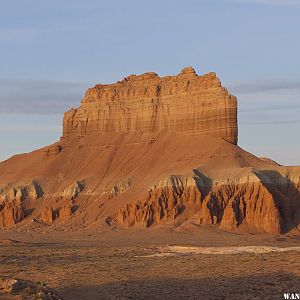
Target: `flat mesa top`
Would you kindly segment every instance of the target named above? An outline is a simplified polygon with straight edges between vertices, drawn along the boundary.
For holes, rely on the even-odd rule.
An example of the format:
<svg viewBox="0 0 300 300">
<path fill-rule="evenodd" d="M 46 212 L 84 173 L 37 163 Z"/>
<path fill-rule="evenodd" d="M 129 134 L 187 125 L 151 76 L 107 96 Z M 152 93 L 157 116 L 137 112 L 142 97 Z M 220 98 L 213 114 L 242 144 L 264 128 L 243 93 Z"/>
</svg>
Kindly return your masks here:
<svg viewBox="0 0 300 300">
<path fill-rule="evenodd" d="M 221 83 L 215 72 L 211 72 L 200 76 L 198 76 L 192 67 L 186 67 L 177 75 L 160 77 L 156 72 L 149 72 L 139 75 L 129 75 L 122 80 L 111 84 L 97 84 L 93 87 L 87 90 L 83 102 L 96 101 L 90 97 L 95 93 L 105 98 L 105 94 L 98 94 L 102 92 L 111 92 L 111 96 L 117 96 L 119 92 L 123 92 L 122 97 L 126 96 L 126 90 L 131 97 L 150 96 L 152 91 L 152 95 L 175 94 L 183 91 L 188 92 L 208 88 L 222 88 Z M 150 89 L 154 86 L 157 88 Z M 131 92 L 127 90 L 131 88 Z"/>
</svg>

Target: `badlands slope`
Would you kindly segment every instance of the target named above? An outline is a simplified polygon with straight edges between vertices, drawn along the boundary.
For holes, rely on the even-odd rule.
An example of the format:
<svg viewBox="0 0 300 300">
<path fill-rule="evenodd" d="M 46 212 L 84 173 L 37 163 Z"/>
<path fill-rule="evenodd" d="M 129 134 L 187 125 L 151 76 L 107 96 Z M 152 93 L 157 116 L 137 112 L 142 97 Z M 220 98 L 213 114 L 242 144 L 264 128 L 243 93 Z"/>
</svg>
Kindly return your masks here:
<svg viewBox="0 0 300 300">
<path fill-rule="evenodd" d="M 210 226 L 233 232 L 244 233 L 298 234 L 300 229 L 300 167 L 288 167 L 280 166 L 268 159 L 260 159 L 237 146 L 238 137 L 237 118 L 237 101 L 222 85 L 214 72 L 199 77 L 191 67 L 183 69 L 177 76 L 160 77 L 153 72 L 137 76 L 132 75 L 114 84 L 97 85 L 87 91 L 79 108 L 68 111 L 64 116 L 62 137 L 57 143 L 30 153 L 15 156 L 0 163 L 0 227 L 18 229 L 76 230 L 97 228 L 136 227 L 148 228 L 160 225 L 179 226 L 189 222 L 205 226 Z"/>
</svg>

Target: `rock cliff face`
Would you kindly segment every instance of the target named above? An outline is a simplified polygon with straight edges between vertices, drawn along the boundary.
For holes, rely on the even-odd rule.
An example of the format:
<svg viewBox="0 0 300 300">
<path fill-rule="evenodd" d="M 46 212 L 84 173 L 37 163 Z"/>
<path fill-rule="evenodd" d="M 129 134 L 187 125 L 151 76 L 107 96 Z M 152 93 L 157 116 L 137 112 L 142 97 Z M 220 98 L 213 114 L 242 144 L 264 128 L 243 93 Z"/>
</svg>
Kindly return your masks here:
<svg viewBox="0 0 300 300">
<path fill-rule="evenodd" d="M 294 233 L 300 235 L 300 167 L 283 167 L 270 159 L 258 158 L 237 146 L 237 99 L 228 93 L 214 73 L 198 76 L 192 68 L 185 68 L 176 76 L 160 77 L 153 72 L 137 76 L 132 75 L 114 84 L 98 85 L 88 90 L 78 109 L 73 109 L 65 113 L 62 138 L 54 144 L 27 154 L 18 155 L 0 164 L 0 228 L 42 228 L 46 230 L 69 230 L 94 229 L 104 226 L 123 227 L 142 226 L 146 228 L 158 225 L 179 226 L 187 221 L 202 226 L 210 226 L 233 232 L 244 233 Z"/>
<path fill-rule="evenodd" d="M 16 224 L 24 219 L 24 210 L 20 201 L 18 200 L 14 200 L 10 202 L 3 202 L 0 207 L 0 228 L 9 228 Z"/>
<path fill-rule="evenodd" d="M 43 196 L 43 192 L 40 186 L 35 182 L 29 183 L 31 184 L 15 187 L 9 188 L 3 189 L 5 190 L 0 191 L 0 204 L 2 201 L 6 201 L 10 202 L 14 200 L 22 201 L 26 199 L 30 199 L 35 200 Z"/>
<path fill-rule="evenodd" d="M 144 133 L 155 133 L 165 129 L 174 131 L 180 134 L 199 136 L 212 136 L 221 137 L 232 143 L 237 144 L 237 101 L 221 84 L 215 73 L 209 73 L 199 77 L 191 67 L 187 67 L 176 76 L 159 77 L 156 73 L 147 73 L 138 76 L 132 75 L 114 84 L 104 85 L 99 84 L 87 91 L 79 109 L 72 109 L 64 114 L 63 136 L 81 136 L 111 132 L 131 132 L 140 131 Z"/>
<path fill-rule="evenodd" d="M 297 224 L 298 220 L 294 220 L 291 216 L 287 217 L 284 209 L 280 208 L 278 200 L 279 196 L 278 192 L 272 193 L 267 186 L 268 179 L 264 178 L 263 180 L 259 178 L 263 173 L 258 175 L 252 170 L 244 170 L 238 179 L 235 173 L 227 174 L 227 176 L 221 176 L 226 179 L 213 180 L 202 175 L 200 177 L 196 175 L 192 177 L 172 176 L 162 181 L 149 190 L 141 201 L 136 201 L 128 204 L 118 211 L 118 222 L 127 226 L 141 224 L 147 227 L 156 224 L 161 224 L 173 221 L 181 218 L 181 222 L 192 218 L 197 224 L 215 225 L 223 229 L 236 232 L 265 233 L 278 234 L 284 231 L 289 222 L 291 221 Z M 285 203 L 286 207 L 291 204 Z M 300 198 L 297 199 L 299 205 Z"/>
<path fill-rule="evenodd" d="M 24 203 L 37 200 L 43 196 L 43 192 L 41 188 L 37 182 L 33 182 L 27 185 L 7 188 L 3 189 L 0 189 L 0 227 L 9 228 L 21 221 L 25 218 L 25 212 Z"/>
</svg>

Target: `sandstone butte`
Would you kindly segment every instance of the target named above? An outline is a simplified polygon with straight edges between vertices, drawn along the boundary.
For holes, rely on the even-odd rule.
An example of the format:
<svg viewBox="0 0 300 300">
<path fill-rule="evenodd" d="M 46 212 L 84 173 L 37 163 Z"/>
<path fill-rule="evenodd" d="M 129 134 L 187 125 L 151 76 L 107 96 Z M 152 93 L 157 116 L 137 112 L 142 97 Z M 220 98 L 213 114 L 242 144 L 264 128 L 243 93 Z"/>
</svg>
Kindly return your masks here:
<svg viewBox="0 0 300 300">
<path fill-rule="evenodd" d="M 176 227 L 191 223 L 239 233 L 300 234 L 300 167 L 283 167 L 268 158 L 259 158 L 238 147 L 237 100 L 223 87 L 215 73 L 198 76 L 192 67 L 186 67 L 176 76 L 159 77 L 156 73 L 146 73 L 142 75 L 132 75 L 114 84 L 99 84 L 87 90 L 79 108 L 67 111 L 64 115 L 62 137 L 58 142 L 33 152 L 14 156 L 0 163 L 0 228 L 23 230 L 68 230 L 141 227 L 145 229 L 159 225 Z"/>
</svg>

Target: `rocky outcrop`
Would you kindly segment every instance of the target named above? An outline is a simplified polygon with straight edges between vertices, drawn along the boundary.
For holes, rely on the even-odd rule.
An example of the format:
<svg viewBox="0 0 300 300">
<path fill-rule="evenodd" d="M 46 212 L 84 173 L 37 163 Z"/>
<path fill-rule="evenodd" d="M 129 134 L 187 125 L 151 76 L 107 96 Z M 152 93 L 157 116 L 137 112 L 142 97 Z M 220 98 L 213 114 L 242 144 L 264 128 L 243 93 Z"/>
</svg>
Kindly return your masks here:
<svg viewBox="0 0 300 300">
<path fill-rule="evenodd" d="M 173 221 L 184 212 L 185 216 L 191 216 L 199 210 L 201 206 L 201 200 L 209 183 L 199 177 L 169 176 L 150 188 L 146 194 L 144 199 L 135 203 L 126 204 L 124 208 L 120 209 L 118 213 L 117 219 L 120 224 L 129 226 L 140 223 L 147 227 L 152 226 L 150 225 Z M 200 186 L 202 187 L 200 191 Z"/>
<path fill-rule="evenodd" d="M 0 227 L 7 228 L 11 227 L 21 221 L 26 217 L 26 211 L 24 203 L 28 200 L 32 200 L 34 201 L 42 197 L 44 193 L 42 189 L 39 184 L 33 181 L 33 182 L 27 185 L 20 186 L 14 187 L 8 187 L 1 189 L 0 194 Z"/>
<path fill-rule="evenodd" d="M 65 203 L 61 209 L 60 209 L 58 213 L 58 218 L 59 216 L 60 221 L 67 221 L 71 217 L 73 212 L 72 210 L 73 206 L 71 201 L 70 203 L 69 201 Z"/>
<path fill-rule="evenodd" d="M 22 201 L 26 199 L 36 200 L 43 196 L 44 193 L 41 187 L 38 183 L 34 182 L 30 183 L 31 184 L 16 187 L 3 189 L 0 193 L 0 202 L 3 201 L 11 201 L 15 200 Z"/>
<path fill-rule="evenodd" d="M 56 145 L 58 144 L 51 146 L 47 148 L 44 152 L 47 157 L 55 156 L 55 155 L 59 154 L 62 150 L 62 146 L 60 145 Z"/>
<path fill-rule="evenodd" d="M 176 76 L 159 77 L 156 73 L 146 73 L 142 75 L 131 75 L 114 84 L 99 84 L 87 90 L 79 108 L 65 112 L 63 124 L 63 137 L 78 136 L 106 133 L 128 133 L 138 131 L 145 133 L 157 133 L 165 129 L 174 131 L 179 134 L 198 136 L 212 136 L 221 137 L 232 143 L 237 143 L 237 101 L 221 84 L 215 73 L 209 73 L 199 77 L 191 67 L 186 67 Z"/>
<path fill-rule="evenodd" d="M 55 220 L 56 216 L 55 212 L 52 207 L 53 206 L 48 206 L 44 205 L 41 210 L 39 220 L 45 223 L 50 224 Z"/>
<path fill-rule="evenodd" d="M 40 217 L 39 215 L 38 221 L 40 221 L 47 224 L 50 224 L 57 220 L 62 221 L 67 221 L 72 216 L 73 210 L 73 205 L 71 201 L 67 200 L 63 205 L 62 207 L 55 209 L 51 206 L 45 205 L 42 208 L 40 212 Z"/>
<path fill-rule="evenodd" d="M 0 277 L 0 299 L 30 299 L 53 300 L 62 300 L 63 298 L 59 296 L 56 292 L 40 282 L 33 282 L 26 280 L 16 279 L 14 278 Z"/>
<path fill-rule="evenodd" d="M 125 179 L 114 186 L 113 187 L 111 190 L 110 196 L 112 197 L 116 196 L 121 193 L 123 193 L 130 189 L 130 188 L 132 184 L 132 179 L 130 178 L 126 178 L 128 179 Z"/>
<path fill-rule="evenodd" d="M 212 180 L 207 177 L 191 177 L 173 176 L 166 178 L 149 190 L 143 199 L 126 204 L 118 213 L 117 220 L 120 224 L 128 226 L 142 224 L 147 227 L 162 223 L 170 223 L 179 217 L 181 222 L 192 218 L 199 224 L 214 225 L 229 231 L 278 234 L 286 232 L 299 224 L 300 208 L 300 189 L 296 187 L 294 183 L 289 180 L 278 182 L 281 175 L 276 179 L 265 173 L 257 171 L 250 170 L 247 172 L 234 178 L 234 173 L 225 179 Z M 281 185 L 281 191 L 277 190 Z"/>
<path fill-rule="evenodd" d="M 276 205 L 276 201 L 272 195 L 261 182 L 250 182 L 246 184 L 236 185 L 229 184 L 221 185 L 216 185 L 204 200 L 200 211 L 198 215 L 199 224 L 206 224 L 219 225 L 220 228 L 230 231 L 235 231 L 255 233 L 268 233 L 277 234 L 281 232 L 281 218 L 280 213 Z"/>
<path fill-rule="evenodd" d="M 74 199 L 83 191 L 84 187 L 84 186 L 83 182 L 79 181 L 76 181 L 76 182 L 65 189 L 62 194 L 62 197 L 73 200 Z"/>
<path fill-rule="evenodd" d="M 16 199 L 12 200 L 14 201 L 7 202 L 7 201 L 3 202 L 0 206 L 0 228 L 7 228 L 11 227 L 24 219 L 24 210 L 20 200 Z"/>
</svg>

